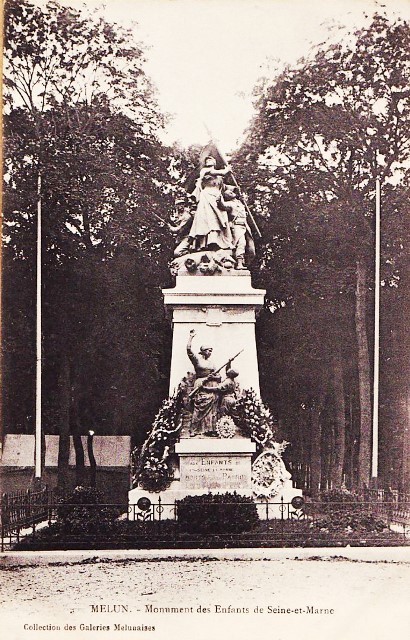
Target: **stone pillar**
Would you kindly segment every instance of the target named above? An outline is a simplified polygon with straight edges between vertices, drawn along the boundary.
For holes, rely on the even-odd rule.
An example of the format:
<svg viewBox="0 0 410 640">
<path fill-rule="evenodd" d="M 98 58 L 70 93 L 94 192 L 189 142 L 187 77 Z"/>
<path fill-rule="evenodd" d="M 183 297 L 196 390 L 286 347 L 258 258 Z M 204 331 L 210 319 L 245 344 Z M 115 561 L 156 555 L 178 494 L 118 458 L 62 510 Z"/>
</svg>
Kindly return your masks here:
<svg viewBox="0 0 410 640">
<path fill-rule="evenodd" d="M 250 272 L 246 271 L 237 271 L 231 275 L 211 276 L 177 276 L 175 288 L 163 290 L 165 307 L 172 313 L 173 333 L 172 355 L 169 393 L 172 395 L 187 372 L 192 370 L 192 365 L 186 353 L 186 347 L 190 329 L 196 330 L 193 346 L 194 351 L 198 351 L 201 344 L 206 343 L 213 347 L 213 360 L 217 367 L 222 365 L 230 358 L 243 349 L 233 365 L 239 372 L 238 380 L 242 389 L 253 388 L 259 395 L 259 376 L 255 335 L 255 325 L 256 311 L 263 306 L 265 290 L 252 288 Z"/>
</svg>

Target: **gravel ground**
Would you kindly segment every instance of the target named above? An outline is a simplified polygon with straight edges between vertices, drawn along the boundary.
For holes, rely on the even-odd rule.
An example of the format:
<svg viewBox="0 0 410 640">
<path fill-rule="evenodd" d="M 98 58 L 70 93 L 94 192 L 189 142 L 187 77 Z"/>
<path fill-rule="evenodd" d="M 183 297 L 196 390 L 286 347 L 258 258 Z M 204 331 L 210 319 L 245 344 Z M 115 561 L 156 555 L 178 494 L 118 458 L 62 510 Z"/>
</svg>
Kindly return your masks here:
<svg viewBox="0 0 410 640">
<path fill-rule="evenodd" d="M 397 633 L 407 638 L 410 625 L 410 561 L 395 562 L 355 560 L 338 557 L 319 557 L 256 559 L 217 559 L 205 556 L 201 558 L 172 559 L 168 558 L 87 558 L 83 561 L 57 562 L 39 566 L 3 566 L 1 573 L 1 608 L 3 635 L 8 640 L 35 640 L 49 638 L 80 640 L 99 638 L 126 640 L 149 637 L 153 640 L 200 640 L 211 637 L 216 640 L 230 636 L 240 639 L 286 640 L 290 638 L 338 640 L 386 640 Z M 116 609 L 107 613 L 106 606 Z"/>
</svg>

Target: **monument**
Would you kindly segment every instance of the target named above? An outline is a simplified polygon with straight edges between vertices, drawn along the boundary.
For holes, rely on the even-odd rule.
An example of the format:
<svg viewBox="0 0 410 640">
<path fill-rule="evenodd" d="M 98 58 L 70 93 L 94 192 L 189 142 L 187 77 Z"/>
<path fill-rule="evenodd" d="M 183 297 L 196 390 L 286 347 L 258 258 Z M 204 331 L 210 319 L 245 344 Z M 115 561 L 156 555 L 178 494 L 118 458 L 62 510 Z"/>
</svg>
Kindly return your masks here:
<svg viewBox="0 0 410 640">
<path fill-rule="evenodd" d="M 255 254 L 252 228 L 259 232 L 229 166 L 217 169 L 215 157 L 209 155 L 204 158 L 193 192 L 176 202 L 176 219 L 169 229 L 176 237 L 176 247 L 170 269 L 177 279 L 173 288 L 163 290 L 165 307 L 172 321 L 173 333 L 169 394 L 159 411 L 143 446 L 134 452 L 133 467 L 133 487 L 129 493 L 129 503 L 135 505 L 143 496 L 155 503 L 160 495 L 164 508 L 163 517 L 172 517 L 174 502 L 188 495 L 233 492 L 254 497 L 258 502 L 279 503 L 282 496 L 286 503 L 302 492 L 292 488 L 292 483 L 281 456 L 285 445 L 274 442 L 274 428 L 271 414 L 260 398 L 258 364 L 255 333 L 255 322 L 258 310 L 263 306 L 265 291 L 253 288 L 248 267 Z M 271 517 L 278 515 L 279 509 L 272 508 Z"/>
</svg>

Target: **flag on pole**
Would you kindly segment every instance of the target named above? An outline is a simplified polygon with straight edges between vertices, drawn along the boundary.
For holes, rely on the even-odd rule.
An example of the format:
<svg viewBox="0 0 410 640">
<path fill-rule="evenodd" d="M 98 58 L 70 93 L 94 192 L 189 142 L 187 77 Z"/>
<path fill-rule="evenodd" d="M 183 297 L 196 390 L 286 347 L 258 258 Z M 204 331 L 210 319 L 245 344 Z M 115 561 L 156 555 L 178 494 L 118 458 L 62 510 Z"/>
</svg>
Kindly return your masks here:
<svg viewBox="0 0 410 640">
<path fill-rule="evenodd" d="M 224 169 L 227 165 L 227 161 L 221 153 L 212 139 L 201 151 L 199 158 L 198 166 L 196 168 L 188 177 L 185 182 L 185 189 L 190 195 L 194 192 L 201 170 L 204 166 L 207 157 L 213 157 L 216 162 L 216 169 Z M 231 169 L 224 182 L 225 186 L 235 187 L 241 195 L 241 191 L 238 183 Z M 261 233 L 251 212 L 245 200 L 241 198 L 245 207 L 250 220 L 258 236 L 261 237 Z"/>
<path fill-rule="evenodd" d="M 216 169 L 223 169 L 226 165 L 225 161 L 214 142 L 210 141 L 202 150 L 200 154 L 199 161 L 199 169 L 203 168 L 205 161 L 207 157 L 213 157 L 216 162 Z"/>
<path fill-rule="evenodd" d="M 203 147 L 200 153 L 198 162 L 197 166 L 188 176 L 185 182 L 185 188 L 188 193 L 191 193 L 195 190 L 196 182 L 200 174 L 200 170 L 204 167 L 205 163 L 205 159 L 208 157 L 213 157 L 216 162 L 216 169 L 223 169 L 226 165 L 225 161 L 214 142 L 210 141 L 205 147 Z"/>
</svg>

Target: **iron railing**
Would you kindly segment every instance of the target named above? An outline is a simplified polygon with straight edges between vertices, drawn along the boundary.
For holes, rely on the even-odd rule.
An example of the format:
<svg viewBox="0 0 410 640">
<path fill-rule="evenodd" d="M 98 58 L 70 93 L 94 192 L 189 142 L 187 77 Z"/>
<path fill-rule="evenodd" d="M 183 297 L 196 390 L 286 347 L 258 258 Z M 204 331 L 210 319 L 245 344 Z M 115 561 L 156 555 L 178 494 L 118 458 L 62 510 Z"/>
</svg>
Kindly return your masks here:
<svg viewBox="0 0 410 640">
<path fill-rule="evenodd" d="M 1 525 L 2 545 L 5 538 L 14 534 L 19 537 L 21 531 L 28 528 L 32 528 L 35 530 L 36 525 L 48 519 L 49 507 L 54 498 L 53 492 L 46 486 L 37 491 L 29 490 L 10 493 L 4 493 L 1 497 L 0 520 Z"/>
<path fill-rule="evenodd" d="M 375 518 L 400 534 L 396 544 L 407 544 L 407 537 L 410 530 L 410 501 L 369 500 L 365 502 L 344 502 L 340 503 L 297 499 L 291 502 L 256 502 L 260 523 L 247 533 L 193 535 L 182 531 L 178 519 L 178 502 L 166 503 L 159 498 L 155 503 L 146 498 L 141 499 L 135 504 L 98 504 L 68 505 L 54 500 L 51 492 L 45 489 L 41 491 L 3 497 L 1 507 L 1 549 L 19 547 L 24 543 L 26 549 L 69 548 L 164 548 L 189 547 L 260 546 L 264 547 L 287 546 L 338 546 L 349 543 L 342 531 L 346 514 L 353 513 L 353 518 Z M 364 529 L 353 536 L 353 544 L 358 543 L 368 546 L 383 544 L 383 534 Z M 212 506 L 216 509 L 223 509 L 231 505 L 222 503 Z M 71 509 L 76 509 L 75 518 L 66 517 Z M 386 528 L 386 545 L 391 532 Z"/>
</svg>

